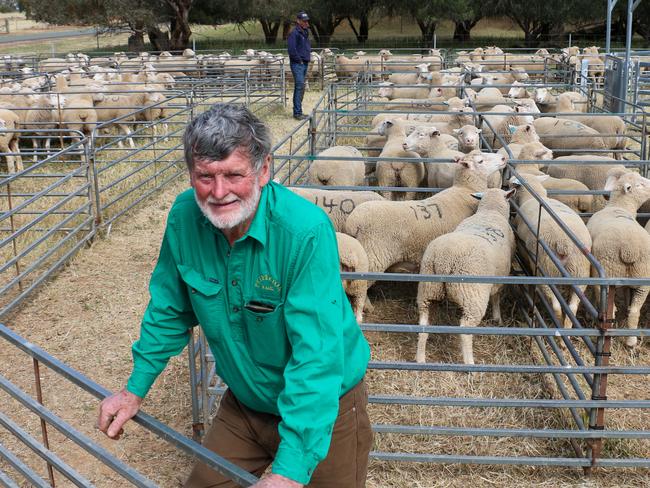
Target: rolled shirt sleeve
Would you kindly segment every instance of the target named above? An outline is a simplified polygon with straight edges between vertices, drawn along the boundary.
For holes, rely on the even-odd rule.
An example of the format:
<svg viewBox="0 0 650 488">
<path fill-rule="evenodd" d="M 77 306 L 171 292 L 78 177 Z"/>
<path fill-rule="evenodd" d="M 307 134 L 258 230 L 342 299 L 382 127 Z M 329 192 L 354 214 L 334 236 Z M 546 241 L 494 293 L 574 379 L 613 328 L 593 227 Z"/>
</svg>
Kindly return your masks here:
<svg viewBox="0 0 650 488">
<path fill-rule="evenodd" d="M 278 408 L 282 420 L 279 425 L 280 443 L 272 468 L 274 472 L 306 485 L 318 463 L 325 458 L 329 449 L 332 431 L 338 412 L 344 368 L 344 345 L 342 330 L 345 308 L 349 306 L 340 281 L 338 250 L 334 230 L 328 221 L 318 225 L 301 239 L 301 246 L 296 258 L 294 279 L 285 301 L 285 317 L 288 339 L 292 348 L 292 354 L 284 371 L 285 385 L 278 398 Z"/>
<path fill-rule="evenodd" d="M 175 236 L 171 215 L 161 247 L 158 261 L 152 275 L 149 286 L 150 300 L 142 320 L 139 340 L 132 345 L 132 353 L 134 366 L 127 384 L 127 390 L 143 399 L 158 376 L 166 366 L 170 358 L 181 353 L 189 339 L 189 329 L 198 323 L 191 306 L 186 287 L 179 274 L 177 267 Z"/>
</svg>

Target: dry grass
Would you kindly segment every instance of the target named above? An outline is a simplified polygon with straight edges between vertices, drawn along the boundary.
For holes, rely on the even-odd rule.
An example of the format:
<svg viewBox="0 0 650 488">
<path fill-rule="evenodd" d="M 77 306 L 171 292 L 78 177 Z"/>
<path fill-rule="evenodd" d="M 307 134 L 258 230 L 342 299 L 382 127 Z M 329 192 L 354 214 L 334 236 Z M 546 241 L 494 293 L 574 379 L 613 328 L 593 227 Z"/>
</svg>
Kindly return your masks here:
<svg viewBox="0 0 650 488">
<path fill-rule="evenodd" d="M 18 333 L 110 389 L 122 387 L 131 369 L 130 344 L 137 338 L 140 318 L 147 302 L 147 280 L 156 260 L 166 216 L 175 195 L 186 187 L 186 179 L 180 179 L 115 225 L 107 239 L 97 239 L 89 249 L 82 250 L 68 266 L 5 321 Z M 372 461 L 368 479 L 369 487 L 460 487 L 473 486 L 527 487 L 642 487 L 650 484 L 647 470 L 598 470 L 592 478 L 583 478 L 581 470 L 544 467 L 511 467 L 392 463 Z M 175 488 L 188 473 L 192 461 L 134 424 L 129 426 L 123 441 L 113 442 L 98 434 L 94 427 L 97 402 L 47 370 L 43 374 L 45 405 L 161 486 Z M 540 375 L 467 374 L 382 371 L 370 371 L 368 380 L 372 393 L 485 398 L 546 398 L 549 394 Z M 371 405 L 372 422 L 383 424 L 532 428 L 571 428 L 566 418 L 549 409 L 446 408 Z M 376 435 L 375 450 L 448 454 L 570 456 L 572 452 L 567 440 Z M 184 434 L 191 436 L 191 415 L 186 354 L 172 360 L 145 402 L 145 410 Z M 417 323 L 414 286 L 381 284 L 371 290 L 375 309 L 365 319 L 369 322 Z M 477 337 L 474 345 L 477 363 L 528 364 L 535 362 L 529 338 Z M 70 443 L 51 433 L 52 448 L 98 486 L 127 486 L 125 482 Z M 367 333 L 375 360 L 414 360 L 416 335 Z M 30 360 L 14 348 L 3 346 L 0 358 L 0 373 L 31 393 L 33 380 Z M 650 398 L 647 377 L 610 376 L 610 398 Z M 431 335 L 428 347 L 429 362 L 460 362 L 457 337 Z M 299 123 L 291 118 L 291 103 L 264 115 L 276 141 Z M 609 411 L 610 428 L 647 429 L 649 418 L 641 411 Z M 33 416 L 3 394 L 0 398 L 0 408 L 38 437 L 38 424 Z M 615 342 L 611 364 L 650 365 L 650 352 L 645 342 L 634 355 Z M 650 456 L 646 443 L 608 442 L 606 456 Z M 15 450 L 44 476 L 43 463 L 20 447 Z M 457 324 L 456 309 L 444 307 L 438 321 Z M 305 112 L 311 109 L 321 93 L 309 91 L 305 97 Z M 521 318 L 512 314 L 510 305 L 502 306 L 509 324 L 516 324 Z M 0 431 L 0 442 L 13 448 L 17 445 L 5 431 Z M 647 308 L 641 326 L 649 326 Z"/>
</svg>

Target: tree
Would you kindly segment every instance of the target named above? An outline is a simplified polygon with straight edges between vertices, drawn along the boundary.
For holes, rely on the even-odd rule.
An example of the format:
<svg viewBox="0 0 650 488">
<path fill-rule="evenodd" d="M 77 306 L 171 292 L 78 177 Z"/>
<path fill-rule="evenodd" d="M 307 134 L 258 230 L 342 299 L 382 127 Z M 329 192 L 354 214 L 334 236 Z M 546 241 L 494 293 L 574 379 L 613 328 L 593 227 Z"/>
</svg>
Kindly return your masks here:
<svg viewBox="0 0 650 488">
<path fill-rule="evenodd" d="M 56 24 L 93 25 L 104 31 L 112 31 L 127 30 L 131 32 L 128 43 L 131 50 L 144 50 L 144 33 L 148 34 L 155 50 L 181 50 L 188 47 L 191 32 L 189 22 L 189 12 L 194 0 L 25 0 L 21 3 L 30 19 Z M 161 24 L 168 24 L 168 33 L 161 29 Z"/>
<path fill-rule="evenodd" d="M 428 1 L 416 0 L 385 0 L 385 6 L 391 14 L 407 15 L 416 21 L 420 29 L 422 37 L 422 41 L 425 46 L 431 46 L 438 23 L 442 20 L 450 2 L 442 0 L 432 0 Z"/>
<path fill-rule="evenodd" d="M 347 20 L 356 38 L 358 43 L 364 43 L 368 40 L 370 27 L 370 16 L 375 9 L 379 6 L 380 2 L 379 0 L 358 0 L 360 1 L 348 3 L 349 11 L 349 15 L 347 16 Z M 359 21 L 358 28 L 354 22 L 354 18 Z"/>
<path fill-rule="evenodd" d="M 445 17 L 453 21 L 455 25 L 453 39 L 458 42 L 466 42 L 470 40 L 470 32 L 489 10 L 485 0 L 457 0 L 448 3 L 448 6 L 445 12 Z"/>
<path fill-rule="evenodd" d="M 590 0 L 530 0 L 526 2 L 522 2 L 515 0 L 498 0 L 495 10 L 511 19 L 524 31 L 526 47 L 537 47 L 541 41 L 549 40 L 552 35 L 559 36 L 564 32 L 565 25 L 578 23 L 602 15 L 602 5 Z"/>
</svg>

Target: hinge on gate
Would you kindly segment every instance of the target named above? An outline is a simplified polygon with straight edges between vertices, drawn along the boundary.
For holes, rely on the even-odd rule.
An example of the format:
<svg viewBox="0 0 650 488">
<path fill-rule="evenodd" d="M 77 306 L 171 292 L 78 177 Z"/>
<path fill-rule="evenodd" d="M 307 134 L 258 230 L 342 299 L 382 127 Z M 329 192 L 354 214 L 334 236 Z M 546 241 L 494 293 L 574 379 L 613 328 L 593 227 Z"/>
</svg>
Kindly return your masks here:
<svg viewBox="0 0 650 488">
<path fill-rule="evenodd" d="M 610 352 L 597 352 L 594 354 L 598 357 L 611 357 L 612 355 L 612 353 Z"/>
<path fill-rule="evenodd" d="M 606 428 L 603 425 L 599 426 L 598 425 L 594 426 L 590 425 L 589 428 L 591 430 L 603 430 Z"/>
<path fill-rule="evenodd" d="M 598 401 L 607 401 L 607 396 L 593 395 L 592 394 L 591 400 Z"/>
</svg>

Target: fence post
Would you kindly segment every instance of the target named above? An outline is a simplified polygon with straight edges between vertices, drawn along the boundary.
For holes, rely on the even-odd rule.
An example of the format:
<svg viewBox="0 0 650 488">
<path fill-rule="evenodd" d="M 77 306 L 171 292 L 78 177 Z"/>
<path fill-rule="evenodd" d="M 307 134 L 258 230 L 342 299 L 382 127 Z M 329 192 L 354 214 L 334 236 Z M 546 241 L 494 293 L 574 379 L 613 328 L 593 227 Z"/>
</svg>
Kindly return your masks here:
<svg viewBox="0 0 650 488">
<path fill-rule="evenodd" d="M 98 228 L 102 221 L 102 216 L 100 196 L 99 181 L 96 166 L 96 148 L 95 144 L 96 132 L 96 127 L 91 134 L 90 140 L 85 138 L 84 148 L 89 168 L 89 176 L 91 188 L 91 204 L 94 208 L 95 218 L 95 224 Z"/>
<path fill-rule="evenodd" d="M 605 334 L 612 327 L 614 311 L 614 297 L 615 295 L 613 287 L 606 287 L 607 293 L 605 313 L 601 313 L 599 319 L 598 327 L 601 333 L 597 341 L 595 357 L 595 367 L 608 367 L 611 354 L 611 337 Z M 595 373 L 593 379 L 591 399 L 597 401 L 603 401 L 607 400 L 607 381 L 608 377 L 606 373 Z M 603 442 L 603 438 L 596 438 L 588 440 L 591 460 L 591 466 L 584 469 L 586 474 L 590 474 L 595 466 L 602 452 Z M 605 407 L 590 408 L 589 430 L 604 430 L 605 426 Z"/>
<path fill-rule="evenodd" d="M 39 404 L 43 405 L 41 382 L 39 362 L 36 358 L 33 358 L 33 365 L 37 400 Z M 46 449 L 50 449 L 47 429 L 47 425 L 44 419 L 40 418 L 41 431 L 42 435 L 43 443 Z M 55 482 L 53 468 L 49 461 L 46 461 L 49 480 L 52 487 L 56 487 Z"/>
</svg>

